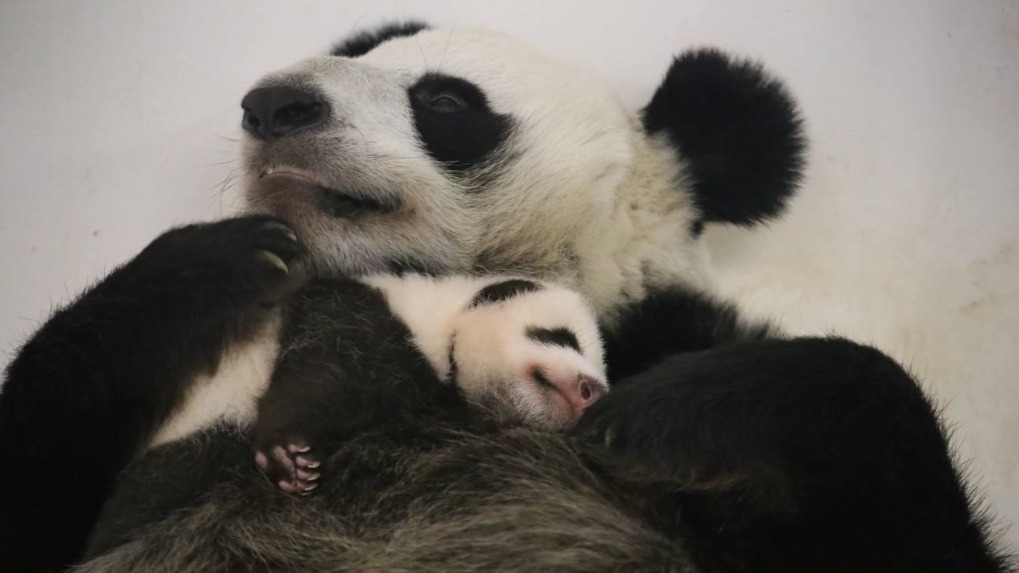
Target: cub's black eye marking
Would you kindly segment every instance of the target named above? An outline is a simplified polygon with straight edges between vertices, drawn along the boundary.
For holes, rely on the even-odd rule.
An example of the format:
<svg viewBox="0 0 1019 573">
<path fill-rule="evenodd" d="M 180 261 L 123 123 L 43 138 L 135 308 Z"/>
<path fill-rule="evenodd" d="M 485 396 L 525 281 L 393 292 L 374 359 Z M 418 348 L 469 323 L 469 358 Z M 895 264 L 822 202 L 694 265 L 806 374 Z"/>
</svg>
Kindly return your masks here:
<svg viewBox="0 0 1019 573">
<path fill-rule="evenodd" d="M 545 344 L 569 348 L 581 354 L 581 348 L 577 337 L 574 332 L 564 327 L 552 328 L 528 327 L 526 331 L 526 336 L 531 340 L 541 344 Z"/>
<path fill-rule="evenodd" d="M 555 386 L 550 382 L 545 374 L 542 370 L 536 368 L 532 372 L 532 377 L 538 385 L 547 389 L 555 390 Z"/>
<path fill-rule="evenodd" d="M 469 307 L 475 307 L 507 300 L 522 294 L 541 290 L 541 286 L 531 281 L 520 279 L 512 279 L 487 286 L 482 289 L 476 294 Z"/>
<path fill-rule="evenodd" d="M 458 383 L 458 365 L 456 361 L 455 356 L 456 333 L 454 333 L 450 340 L 448 351 L 449 369 L 447 376 L 447 382 L 454 385 Z"/>
<path fill-rule="evenodd" d="M 465 79 L 433 73 L 425 75 L 407 90 L 414 118 L 414 124 L 423 145 L 428 154 L 445 168 L 451 171 L 463 171 L 481 163 L 508 138 L 512 122 L 509 117 L 495 113 L 489 106 L 486 96 L 478 86 Z"/>
</svg>

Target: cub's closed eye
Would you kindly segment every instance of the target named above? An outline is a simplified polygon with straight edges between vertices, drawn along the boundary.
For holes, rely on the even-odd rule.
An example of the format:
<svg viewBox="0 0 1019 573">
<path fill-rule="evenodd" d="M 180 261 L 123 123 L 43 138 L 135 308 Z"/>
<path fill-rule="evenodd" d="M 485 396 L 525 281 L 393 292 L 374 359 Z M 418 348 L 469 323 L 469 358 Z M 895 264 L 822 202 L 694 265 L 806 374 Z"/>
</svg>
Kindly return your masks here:
<svg viewBox="0 0 1019 573">
<path fill-rule="evenodd" d="M 453 93 L 449 92 L 445 92 L 430 96 L 426 102 L 430 109 L 438 113 L 454 113 L 465 110 L 468 106 L 464 99 Z"/>
</svg>

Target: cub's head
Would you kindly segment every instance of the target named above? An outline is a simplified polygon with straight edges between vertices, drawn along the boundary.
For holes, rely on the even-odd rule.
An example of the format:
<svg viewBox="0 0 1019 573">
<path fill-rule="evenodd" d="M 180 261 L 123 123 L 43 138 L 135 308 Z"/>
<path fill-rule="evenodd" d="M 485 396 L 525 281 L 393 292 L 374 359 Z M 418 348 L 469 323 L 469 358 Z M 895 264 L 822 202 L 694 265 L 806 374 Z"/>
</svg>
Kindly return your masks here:
<svg viewBox="0 0 1019 573">
<path fill-rule="evenodd" d="M 660 283 L 697 280 L 699 268 L 695 239 L 704 223 L 715 221 L 749 224 L 777 215 L 795 188 L 802 163 L 803 145 L 798 117 L 784 90 L 758 67 L 708 50 L 679 55 L 647 107 L 639 114 L 625 108 L 605 86 L 582 71 L 501 34 L 474 30 L 430 30 L 418 25 L 402 25 L 355 37 L 337 47 L 332 55 L 312 58 L 266 76 L 242 99 L 246 190 L 249 209 L 287 218 L 310 250 L 308 261 L 316 271 L 352 274 L 397 270 L 518 273 L 562 282 L 584 291 L 599 313 Z"/>
<path fill-rule="evenodd" d="M 587 303 L 576 293 L 558 286 L 522 278 L 501 278 L 480 290 L 469 305 L 454 317 L 449 351 L 450 378 L 456 382 L 469 402 L 488 416 L 502 422 L 514 422 L 559 431 L 572 426 L 586 409 L 609 391 L 602 344 L 596 319 Z"/>
</svg>

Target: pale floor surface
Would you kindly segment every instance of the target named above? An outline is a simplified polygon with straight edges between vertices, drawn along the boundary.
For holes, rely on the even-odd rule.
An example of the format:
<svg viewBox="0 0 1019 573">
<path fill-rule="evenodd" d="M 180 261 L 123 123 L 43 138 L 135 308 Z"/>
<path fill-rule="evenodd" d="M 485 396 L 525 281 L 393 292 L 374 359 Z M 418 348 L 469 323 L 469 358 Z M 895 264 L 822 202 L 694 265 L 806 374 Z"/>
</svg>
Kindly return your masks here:
<svg viewBox="0 0 1019 573">
<path fill-rule="evenodd" d="M 839 5 L 803 0 L 648 2 L 515 1 L 511 2 L 288 1 L 148 2 L 101 0 L 90 2 L 0 2 L 0 289 L 0 350 L 8 357 L 48 311 L 133 254 L 170 224 L 220 216 L 231 209 L 230 174 L 234 168 L 240 97 L 260 74 L 322 50 L 350 30 L 396 16 L 419 16 L 441 25 L 481 25 L 507 31 L 585 65 L 618 88 L 624 100 L 637 108 L 647 100 L 674 52 L 695 45 L 714 45 L 759 58 L 786 80 L 804 109 L 812 142 L 811 165 L 803 192 L 787 218 L 765 230 L 712 229 L 707 235 L 721 289 L 753 312 L 771 316 L 796 333 L 840 333 L 875 344 L 907 363 L 944 407 L 960 453 L 1000 518 L 1012 546 L 1019 546 L 1019 236 L 1019 6 L 1011 0 L 937 2 L 860 0 Z"/>
</svg>

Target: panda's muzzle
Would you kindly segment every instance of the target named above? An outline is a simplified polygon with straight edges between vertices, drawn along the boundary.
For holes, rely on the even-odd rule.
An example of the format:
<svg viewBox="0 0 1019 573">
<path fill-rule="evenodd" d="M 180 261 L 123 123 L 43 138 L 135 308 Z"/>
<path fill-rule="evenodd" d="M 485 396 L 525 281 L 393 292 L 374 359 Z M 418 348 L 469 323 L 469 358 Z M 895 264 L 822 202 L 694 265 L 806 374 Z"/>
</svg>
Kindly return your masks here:
<svg viewBox="0 0 1019 573">
<path fill-rule="evenodd" d="M 317 210 L 336 217 L 355 217 L 370 213 L 384 214 L 397 211 L 401 205 L 394 199 L 381 199 L 385 195 L 378 193 L 372 193 L 367 190 L 340 190 L 329 186 L 321 182 L 311 173 L 296 167 L 285 166 L 267 168 L 259 172 L 257 184 L 262 195 L 273 196 L 272 204 L 291 202 L 311 203 Z"/>
</svg>

